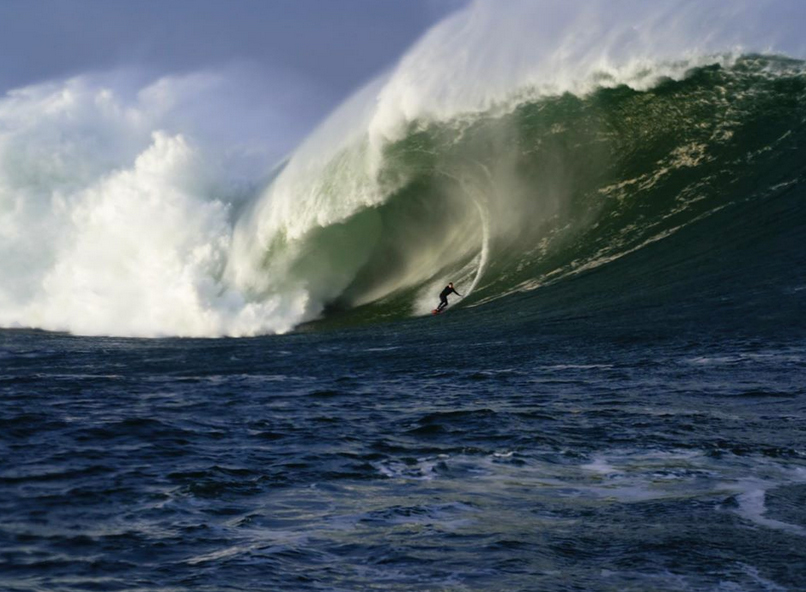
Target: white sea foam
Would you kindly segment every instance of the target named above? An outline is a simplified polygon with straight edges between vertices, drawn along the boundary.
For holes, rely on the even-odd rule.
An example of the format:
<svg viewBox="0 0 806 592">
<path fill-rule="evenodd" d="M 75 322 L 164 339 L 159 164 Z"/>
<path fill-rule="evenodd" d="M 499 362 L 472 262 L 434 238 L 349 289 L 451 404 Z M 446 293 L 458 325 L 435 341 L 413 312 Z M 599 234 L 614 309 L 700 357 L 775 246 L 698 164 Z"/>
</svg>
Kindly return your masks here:
<svg viewBox="0 0 806 592">
<path fill-rule="evenodd" d="M 128 72 L 83 77 L 21 89 L 0 100 L 0 326 L 30 326 L 88 334 L 209 336 L 289 330 L 303 302 L 254 301 L 221 281 L 230 249 L 233 209 L 248 196 L 248 184 L 265 175 L 267 158 L 274 150 L 241 132 L 236 139 L 209 123 L 232 84 L 245 83 L 243 72 L 201 73 L 140 83 L 141 75 Z M 199 95 L 206 99 L 195 104 L 191 97 Z"/>
<path fill-rule="evenodd" d="M 801 536 L 806 536 L 806 528 L 771 518 L 767 516 L 766 499 L 766 491 L 765 487 L 769 487 L 769 484 L 757 481 L 748 481 L 739 484 L 744 486 L 743 492 L 736 497 L 739 504 L 738 512 L 741 516 L 758 525 L 764 527 L 782 531 Z"/>
</svg>

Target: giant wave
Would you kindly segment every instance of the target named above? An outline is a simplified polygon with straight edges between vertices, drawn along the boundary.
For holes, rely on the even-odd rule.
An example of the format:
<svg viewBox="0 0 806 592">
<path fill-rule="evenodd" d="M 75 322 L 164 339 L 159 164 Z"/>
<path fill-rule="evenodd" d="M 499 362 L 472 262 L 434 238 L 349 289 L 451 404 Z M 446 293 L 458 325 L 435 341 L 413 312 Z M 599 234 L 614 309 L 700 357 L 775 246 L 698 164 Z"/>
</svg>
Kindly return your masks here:
<svg viewBox="0 0 806 592">
<path fill-rule="evenodd" d="M 558 4 L 476 2 L 430 30 L 390 72 L 366 86 L 331 115 L 266 181 L 251 169 L 245 182 L 234 182 L 230 170 L 245 151 L 211 150 L 176 122 L 176 111 L 163 104 L 178 82 L 166 79 L 139 92 L 133 103 L 111 88 L 86 78 L 14 91 L 0 102 L 0 324 L 90 334 L 212 336 L 281 333 L 322 316 L 398 318 L 427 313 L 440 286 L 449 280 L 458 282 L 467 306 L 487 306 L 507 295 L 555 285 L 670 240 L 690 228 L 718 229 L 766 211 L 770 203 L 802 191 L 806 79 L 797 24 L 805 11 L 798 3 L 762 2 L 698 5 L 692 2 L 590 4 L 569 8 Z M 710 246 L 701 240 L 676 259 L 656 258 L 670 267 L 684 265 Z M 774 225 L 755 237 L 768 243 L 781 229 Z M 702 276 L 703 267 L 688 270 L 690 277 Z M 785 21 L 791 30 L 769 25 Z"/>
</svg>

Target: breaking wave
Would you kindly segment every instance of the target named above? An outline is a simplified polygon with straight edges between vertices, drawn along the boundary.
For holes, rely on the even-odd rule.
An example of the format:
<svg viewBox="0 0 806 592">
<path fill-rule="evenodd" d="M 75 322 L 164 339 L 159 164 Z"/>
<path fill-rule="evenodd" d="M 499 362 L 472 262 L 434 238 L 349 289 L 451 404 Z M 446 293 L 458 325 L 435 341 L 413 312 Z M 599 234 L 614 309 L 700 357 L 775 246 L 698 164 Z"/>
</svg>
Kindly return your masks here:
<svg viewBox="0 0 806 592">
<path fill-rule="evenodd" d="M 779 195 L 802 191 L 806 112 L 806 80 L 798 29 L 806 8 L 787 2 L 690 3 L 588 3 L 584 8 L 553 4 L 477 2 L 431 29 L 389 73 L 365 87 L 332 114 L 268 179 L 249 142 L 211 142 L 195 122 L 211 118 L 209 109 L 190 117 L 185 108 L 238 82 L 201 76 L 162 80 L 128 92 L 90 76 L 11 92 L 0 103 L 0 324 L 89 334 L 211 336 L 283 333 L 307 321 L 358 309 L 377 317 L 395 318 L 428 313 L 443 283 L 455 281 L 468 306 L 484 305 L 514 292 L 528 292 L 598 268 L 729 212 L 760 212 Z M 708 247 L 691 244 L 692 254 Z"/>
</svg>

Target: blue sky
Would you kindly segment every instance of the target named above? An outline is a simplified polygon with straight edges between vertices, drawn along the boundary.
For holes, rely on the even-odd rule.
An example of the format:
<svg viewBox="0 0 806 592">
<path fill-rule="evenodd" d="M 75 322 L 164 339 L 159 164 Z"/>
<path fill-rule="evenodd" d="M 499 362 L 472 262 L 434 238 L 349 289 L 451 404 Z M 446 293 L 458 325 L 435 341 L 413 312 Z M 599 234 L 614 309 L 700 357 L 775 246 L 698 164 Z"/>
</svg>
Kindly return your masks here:
<svg viewBox="0 0 806 592">
<path fill-rule="evenodd" d="M 0 87 L 0 92 L 32 83 L 125 66 L 144 67 L 158 73 L 172 74 L 212 67 L 236 60 L 247 60 L 269 69 L 281 68 L 310 80 L 335 100 L 343 97 L 357 86 L 389 65 L 431 25 L 463 2 L 457 0 L 0 0 Z"/>
</svg>

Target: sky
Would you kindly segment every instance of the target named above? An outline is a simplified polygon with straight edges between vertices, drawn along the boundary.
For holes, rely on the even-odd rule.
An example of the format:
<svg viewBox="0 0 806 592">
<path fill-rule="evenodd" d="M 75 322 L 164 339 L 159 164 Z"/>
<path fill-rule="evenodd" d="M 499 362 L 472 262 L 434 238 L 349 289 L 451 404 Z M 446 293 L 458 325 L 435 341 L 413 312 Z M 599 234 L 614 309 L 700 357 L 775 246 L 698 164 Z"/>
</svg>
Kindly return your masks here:
<svg viewBox="0 0 806 592">
<path fill-rule="evenodd" d="M 68 76 L 91 70 L 142 64 L 166 72 L 177 72 L 245 58 L 270 67 L 281 66 L 317 80 L 341 96 L 395 60 L 422 32 L 462 2 L 453 0 L 43 0 L 0 0 L 0 56 L 0 89 L 4 90 L 52 78 Z"/>
<path fill-rule="evenodd" d="M 295 141 L 364 82 L 390 67 L 428 28 L 462 5 L 466 0 L 0 0 L 0 85 L 0 96 L 20 87 L 78 76 L 134 68 L 152 79 L 243 66 L 273 94 L 283 97 L 267 99 L 277 110 L 289 105 Z"/>
</svg>

